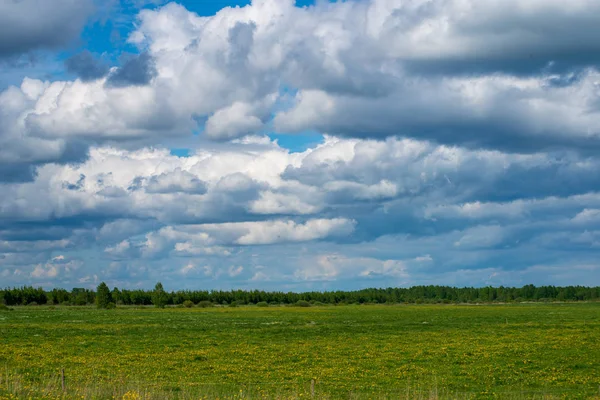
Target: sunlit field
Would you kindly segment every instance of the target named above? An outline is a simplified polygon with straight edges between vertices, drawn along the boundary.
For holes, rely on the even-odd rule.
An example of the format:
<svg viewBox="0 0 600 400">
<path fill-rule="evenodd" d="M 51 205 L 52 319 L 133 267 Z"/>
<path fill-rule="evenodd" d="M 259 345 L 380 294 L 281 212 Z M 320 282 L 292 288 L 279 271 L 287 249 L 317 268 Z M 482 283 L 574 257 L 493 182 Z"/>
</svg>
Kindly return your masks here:
<svg viewBox="0 0 600 400">
<path fill-rule="evenodd" d="M 120 399 L 213 398 L 229 399 L 296 398 L 341 399 L 418 398 L 600 398 L 600 303 L 579 304 L 463 305 L 383 305 L 299 307 L 127 308 L 100 310 L 89 307 L 14 307 L 13 311 L 0 311 L 0 398 L 116 398 Z"/>
</svg>

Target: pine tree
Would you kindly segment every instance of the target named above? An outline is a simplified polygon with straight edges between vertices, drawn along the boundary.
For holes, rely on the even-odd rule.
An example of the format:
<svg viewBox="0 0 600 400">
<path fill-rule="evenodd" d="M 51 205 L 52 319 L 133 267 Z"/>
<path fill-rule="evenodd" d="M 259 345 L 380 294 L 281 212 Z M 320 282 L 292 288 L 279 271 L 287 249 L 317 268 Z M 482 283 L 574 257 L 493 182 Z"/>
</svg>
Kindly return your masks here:
<svg viewBox="0 0 600 400">
<path fill-rule="evenodd" d="M 96 292 L 96 304 L 98 308 L 107 308 L 109 304 L 112 300 L 111 299 L 111 294 L 109 289 L 107 285 L 103 282 L 98 285 Z"/>
</svg>

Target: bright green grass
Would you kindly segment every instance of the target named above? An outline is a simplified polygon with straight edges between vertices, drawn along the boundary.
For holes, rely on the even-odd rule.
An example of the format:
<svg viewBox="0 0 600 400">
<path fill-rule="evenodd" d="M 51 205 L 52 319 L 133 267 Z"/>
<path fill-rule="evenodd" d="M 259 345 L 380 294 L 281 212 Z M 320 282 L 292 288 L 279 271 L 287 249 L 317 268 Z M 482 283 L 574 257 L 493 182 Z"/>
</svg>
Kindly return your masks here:
<svg viewBox="0 0 600 400">
<path fill-rule="evenodd" d="M 136 398 L 137 394 L 154 398 L 232 398 L 301 398 L 311 396 L 311 379 L 315 379 L 315 398 L 600 398 L 600 304 L 584 304 L 457 306 L 331 306 L 304 308 L 297 307 L 185 309 L 121 308 L 117 309 L 22 307 L 0 313 L 0 398 L 9 398 L 10 394 L 23 397 L 117 397 Z M 65 369 L 67 392 L 62 394 L 58 372 Z"/>
</svg>

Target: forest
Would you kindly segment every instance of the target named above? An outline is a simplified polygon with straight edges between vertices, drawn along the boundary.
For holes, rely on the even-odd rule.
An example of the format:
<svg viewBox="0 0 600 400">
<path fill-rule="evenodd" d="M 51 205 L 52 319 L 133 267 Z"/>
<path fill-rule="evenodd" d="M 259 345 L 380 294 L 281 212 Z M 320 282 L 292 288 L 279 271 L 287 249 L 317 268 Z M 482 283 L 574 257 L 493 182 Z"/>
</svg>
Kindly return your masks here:
<svg viewBox="0 0 600 400">
<path fill-rule="evenodd" d="M 186 302 L 221 305 L 270 304 L 296 304 L 300 301 L 312 304 L 375 304 L 418 303 L 495 303 L 534 301 L 539 302 L 562 301 L 598 301 L 600 297 L 600 287 L 568 286 L 563 287 L 526 285 L 522 287 L 465 287 L 461 288 L 444 286 L 416 286 L 408 288 L 373 288 L 351 291 L 315 291 L 302 293 L 254 290 L 233 290 L 227 291 L 189 290 L 165 291 L 159 282 L 153 290 L 109 288 L 102 282 L 97 288 L 106 288 L 103 301 L 121 305 L 181 305 Z M 20 287 L 0 289 L 0 303 L 6 306 L 21 305 L 49 305 L 82 306 L 94 304 L 97 299 L 97 290 L 82 288 L 74 288 L 70 291 L 60 288 L 49 290 L 27 286 Z"/>
</svg>

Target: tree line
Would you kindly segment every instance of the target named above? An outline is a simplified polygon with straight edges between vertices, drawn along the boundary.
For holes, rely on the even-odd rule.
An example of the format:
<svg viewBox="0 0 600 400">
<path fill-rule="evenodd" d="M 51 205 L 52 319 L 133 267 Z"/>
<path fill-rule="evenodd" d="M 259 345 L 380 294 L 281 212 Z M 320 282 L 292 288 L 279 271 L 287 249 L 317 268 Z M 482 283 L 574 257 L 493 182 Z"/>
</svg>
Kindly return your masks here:
<svg viewBox="0 0 600 400">
<path fill-rule="evenodd" d="M 83 288 L 74 288 L 70 291 L 59 288 L 48 290 L 29 286 L 0 289 L 0 304 L 11 305 L 89 305 L 98 303 L 102 307 L 117 305 L 154 305 L 160 307 L 167 305 L 174 305 L 206 303 L 224 305 L 263 304 L 295 304 L 299 302 L 333 304 L 398 303 L 476 303 L 538 301 L 600 301 L 600 287 L 570 286 L 542 286 L 526 285 L 522 287 L 465 287 L 461 288 L 445 286 L 416 286 L 408 288 L 372 288 L 352 291 L 290 292 L 251 290 L 232 290 L 228 291 L 212 290 L 188 290 L 166 291 L 159 282 L 153 290 L 109 288 L 104 282 L 94 290 Z"/>
</svg>

